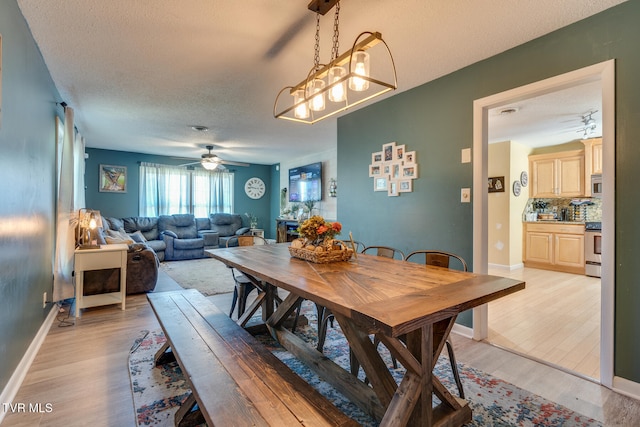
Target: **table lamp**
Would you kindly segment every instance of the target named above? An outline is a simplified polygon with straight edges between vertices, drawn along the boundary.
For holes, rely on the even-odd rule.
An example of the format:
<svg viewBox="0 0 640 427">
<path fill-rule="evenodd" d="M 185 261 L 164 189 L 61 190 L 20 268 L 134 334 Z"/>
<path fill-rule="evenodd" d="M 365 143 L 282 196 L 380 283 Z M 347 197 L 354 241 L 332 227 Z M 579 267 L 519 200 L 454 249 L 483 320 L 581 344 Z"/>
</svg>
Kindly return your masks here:
<svg viewBox="0 0 640 427">
<path fill-rule="evenodd" d="M 97 242 L 97 228 L 102 226 L 101 216 L 99 211 L 83 208 L 79 210 L 78 217 L 78 231 L 77 240 L 79 249 L 98 249 L 101 247 Z"/>
</svg>

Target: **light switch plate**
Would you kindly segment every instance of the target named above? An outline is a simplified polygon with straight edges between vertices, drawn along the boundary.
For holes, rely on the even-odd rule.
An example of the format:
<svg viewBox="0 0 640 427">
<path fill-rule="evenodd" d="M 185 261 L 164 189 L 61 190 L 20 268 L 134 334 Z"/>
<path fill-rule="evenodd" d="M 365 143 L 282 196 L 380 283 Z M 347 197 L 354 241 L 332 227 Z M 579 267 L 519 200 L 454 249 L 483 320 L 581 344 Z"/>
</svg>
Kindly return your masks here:
<svg viewBox="0 0 640 427">
<path fill-rule="evenodd" d="M 470 203 L 470 198 L 471 194 L 470 192 L 470 188 L 462 188 L 461 191 L 461 203 Z"/>
<path fill-rule="evenodd" d="M 471 148 L 461 149 L 461 163 L 470 163 L 471 161 Z"/>
</svg>

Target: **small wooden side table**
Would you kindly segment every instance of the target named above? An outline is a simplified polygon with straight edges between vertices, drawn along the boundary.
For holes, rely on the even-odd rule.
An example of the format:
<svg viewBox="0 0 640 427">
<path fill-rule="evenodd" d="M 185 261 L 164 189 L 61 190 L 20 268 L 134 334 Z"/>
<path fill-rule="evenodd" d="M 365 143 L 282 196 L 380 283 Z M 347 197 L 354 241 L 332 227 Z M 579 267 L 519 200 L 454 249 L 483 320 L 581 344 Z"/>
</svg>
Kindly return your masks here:
<svg viewBox="0 0 640 427">
<path fill-rule="evenodd" d="M 75 316 L 79 317 L 80 313 L 80 309 L 90 307 L 120 303 L 122 310 L 125 310 L 126 290 L 126 274 L 128 245 L 124 244 L 110 244 L 104 245 L 97 249 L 76 249 L 74 254 L 76 291 L 76 305 Z M 120 271 L 120 287 L 119 291 L 87 296 L 83 296 L 84 272 L 90 270 L 99 270 L 119 267 Z"/>
</svg>

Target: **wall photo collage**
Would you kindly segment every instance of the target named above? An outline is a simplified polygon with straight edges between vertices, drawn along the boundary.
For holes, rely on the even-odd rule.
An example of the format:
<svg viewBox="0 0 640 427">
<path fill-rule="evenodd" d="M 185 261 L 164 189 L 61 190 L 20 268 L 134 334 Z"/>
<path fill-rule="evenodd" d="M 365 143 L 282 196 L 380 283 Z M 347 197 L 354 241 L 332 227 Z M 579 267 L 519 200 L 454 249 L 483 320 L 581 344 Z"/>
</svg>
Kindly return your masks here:
<svg viewBox="0 0 640 427">
<path fill-rule="evenodd" d="M 416 151 L 407 151 L 405 145 L 397 145 L 395 141 L 382 145 L 382 151 L 372 153 L 372 159 L 369 168 L 369 177 L 373 177 L 373 191 L 386 191 L 388 196 L 399 196 L 400 193 L 413 191 L 413 180 L 418 178 L 418 165 L 416 162 Z"/>
</svg>

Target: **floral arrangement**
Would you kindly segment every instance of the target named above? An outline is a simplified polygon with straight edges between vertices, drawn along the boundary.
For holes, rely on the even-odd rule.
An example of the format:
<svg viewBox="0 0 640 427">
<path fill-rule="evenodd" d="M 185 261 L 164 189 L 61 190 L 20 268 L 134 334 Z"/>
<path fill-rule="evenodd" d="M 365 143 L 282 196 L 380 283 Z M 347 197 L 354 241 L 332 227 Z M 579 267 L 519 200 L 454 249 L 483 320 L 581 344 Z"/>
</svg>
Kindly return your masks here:
<svg viewBox="0 0 640 427">
<path fill-rule="evenodd" d="M 256 216 L 251 213 L 246 213 L 244 214 L 248 219 L 250 224 L 250 228 L 257 228 L 258 219 L 257 216 Z"/>
<path fill-rule="evenodd" d="M 323 217 L 316 215 L 304 221 L 299 227 L 297 231 L 301 237 L 316 245 L 324 241 L 331 240 L 338 234 L 340 234 L 342 227 L 341 223 L 337 222 L 331 222 L 325 221 Z"/>
</svg>

